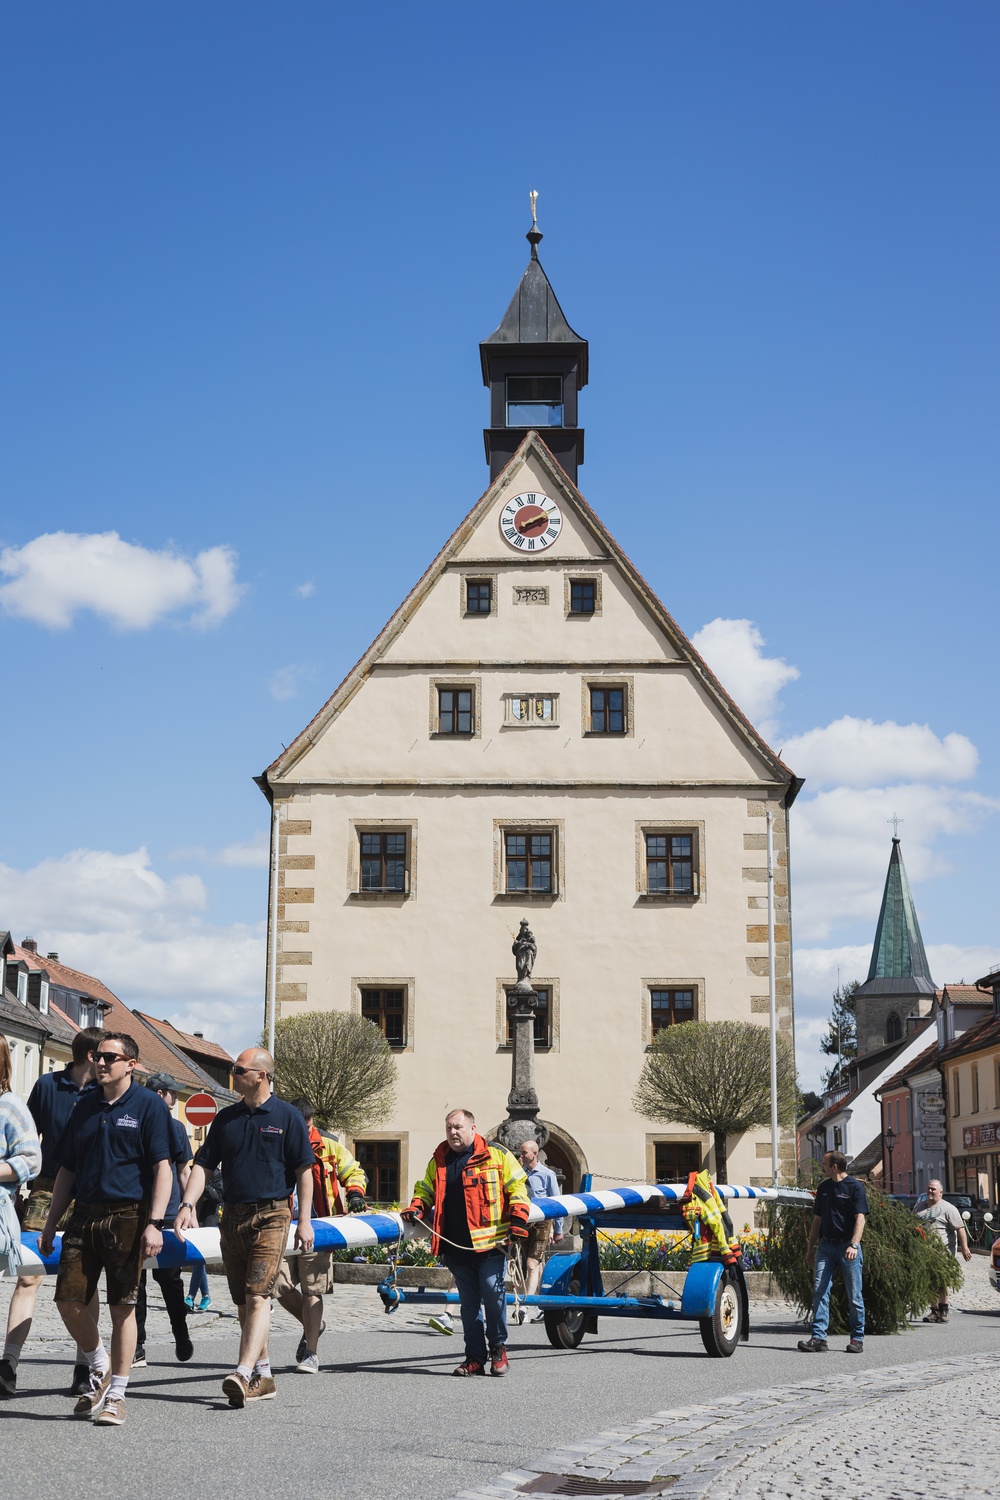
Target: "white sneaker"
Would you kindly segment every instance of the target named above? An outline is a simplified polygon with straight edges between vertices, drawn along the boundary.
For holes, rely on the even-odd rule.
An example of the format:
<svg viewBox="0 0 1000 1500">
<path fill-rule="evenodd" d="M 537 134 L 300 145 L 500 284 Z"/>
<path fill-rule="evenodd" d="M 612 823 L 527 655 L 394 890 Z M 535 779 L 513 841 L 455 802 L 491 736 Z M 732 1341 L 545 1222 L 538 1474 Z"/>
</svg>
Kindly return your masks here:
<svg viewBox="0 0 1000 1500">
<path fill-rule="evenodd" d="M 318 1375 L 320 1371 L 320 1365 L 317 1353 L 311 1353 L 307 1351 L 303 1357 L 296 1363 L 296 1370 L 299 1372 L 314 1375 Z"/>
<path fill-rule="evenodd" d="M 451 1317 L 448 1313 L 444 1313 L 439 1316 L 434 1316 L 429 1319 L 429 1326 L 435 1331 L 443 1334 L 452 1335 L 454 1331 L 453 1322 Z"/>
</svg>

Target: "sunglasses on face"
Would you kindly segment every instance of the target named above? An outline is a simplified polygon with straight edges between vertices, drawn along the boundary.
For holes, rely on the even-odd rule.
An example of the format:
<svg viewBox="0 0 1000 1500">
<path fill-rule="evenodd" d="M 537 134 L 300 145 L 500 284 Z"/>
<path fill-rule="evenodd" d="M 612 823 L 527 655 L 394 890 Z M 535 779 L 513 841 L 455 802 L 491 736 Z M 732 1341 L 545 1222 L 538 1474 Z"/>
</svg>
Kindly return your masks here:
<svg viewBox="0 0 1000 1500">
<path fill-rule="evenodd" d="M 264 1070 L 236 1065 L 233 1068 L 234 1075 L 240 1077 L 250 1073 L 254 1073 L 261 1074 Z"/>
<path fill-rule="evenodd" d="M 118 1062 L 129 1061 L 123 1054 L 106 1051 L 98 1051 L 91 1054 L 92 1059 L 96 1062 L 102 1062 L 109 1067 Z"/>
</svg>

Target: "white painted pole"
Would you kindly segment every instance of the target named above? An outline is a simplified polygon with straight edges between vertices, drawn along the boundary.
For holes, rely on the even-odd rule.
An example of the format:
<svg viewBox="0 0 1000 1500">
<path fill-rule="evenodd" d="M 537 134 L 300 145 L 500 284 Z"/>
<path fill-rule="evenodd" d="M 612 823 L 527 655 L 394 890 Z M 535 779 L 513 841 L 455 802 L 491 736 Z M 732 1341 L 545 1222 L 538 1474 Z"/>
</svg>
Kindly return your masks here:
<svg viewBox="0 0 1000 1500">
<path fill-rule="evenodd" d="M 777 1027 L 776 1002 L 774 891 L 773 815 L 769 809 L 766 814 L 767 860 L 767 915 L 770 1042 L 771 1134 L 772 1145 L 771 1149 L 773 1186 L 777 1187 L 779 1167 L 778 1148 Z"/>
<path fill-rule="evenodd" d="M 279 802 L 272 794 L 271 847 L 270 874 L 270 907 L 267 994 L 267 1048 L 273 1058 L 275 1043 L 278 932 L 278 884 L 280 829 Z"/>
</svg>

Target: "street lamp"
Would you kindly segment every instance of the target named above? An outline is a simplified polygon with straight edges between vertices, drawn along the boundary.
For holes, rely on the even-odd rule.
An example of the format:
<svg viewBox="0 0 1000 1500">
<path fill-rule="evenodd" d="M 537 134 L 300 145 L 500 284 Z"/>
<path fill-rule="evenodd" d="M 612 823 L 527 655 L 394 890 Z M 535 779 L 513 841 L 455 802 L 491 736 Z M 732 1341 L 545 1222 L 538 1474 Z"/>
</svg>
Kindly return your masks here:
<svg viewBox="0 0 1000 1500">
<path fill-rule="evenodd" d="M 889 1194 L 892 1195 L 894 1191 L 893 1158 L 893 1152 L 897 1137 L 891 1126 L 884 1133 L 884 1142 L 888 1153 L 889 1161 Z"/>
</svg>

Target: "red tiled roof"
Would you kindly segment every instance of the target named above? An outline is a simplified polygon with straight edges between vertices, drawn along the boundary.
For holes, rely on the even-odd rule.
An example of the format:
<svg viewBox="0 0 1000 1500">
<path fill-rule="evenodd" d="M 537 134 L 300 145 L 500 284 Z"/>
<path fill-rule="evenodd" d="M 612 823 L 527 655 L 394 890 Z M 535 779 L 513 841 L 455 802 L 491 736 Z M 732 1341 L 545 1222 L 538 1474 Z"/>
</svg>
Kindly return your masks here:
<svg viewBox="0 0 1000 1500">
<path fill-rule="evenodd" d="M 139 1016 L 152 1028 L 182 1050 L 195 1052 L 202 1056 L 231 1066 L 234 1060 L 220 1044 L 210 1041 L 205 1038 L 182 1032 L 166 1019 L 158 1019 L 146 1013 L 134 1011 L 134 1014 Z"/>
<path fill-rule="evenodd" d="M 47 971 L 50 982 L 61 988 L 77 991 L 108 1006 L 104 1019 L 105 1030 L 120 1031 L 133 1037 L 139 1049 L 140 1056 L 138 1070 L 145 1074 L 161 1072 L 174 1077 L 186 1093 L 207 1090 L 218 1094 L 219 1085 L 171 1045 L 136 1012 L 132 1011 L 109 989 L 93 976 L 15 946 L 15 955 L 29 962 L 33 968 L 41 968 Z"/>
<path fill-rule="evenodd" d="M 939 1061 L 945 1061 L 972 1052 L 978 1051 L 994 1045 L 1000 1045 L 1000 1018 L 992 1015 L 980 1022 L 946 1045 L 938 1055 Z"/>
<path fill-rule="evenodd" d="M 992 998 L 990 994 L 977 990 L 974 985 L 957 984 L 959 985 L 946 984 L 941 991 L 941 999 L 947 998 L 954 1005 L 962 1005 L 991 1006 Z"/>
<path fill-rule="evenodd" d="M 877 1089 L 876 1093 L 880 1096 L 895 1088 L 902 1087 L 911 1075 L 919 1071 L 934 1059 L 938 1051 L 938 1044 L 936 1041 L 919 1054 L 902 1070 L 891 1077 Z"/>
</svg>

